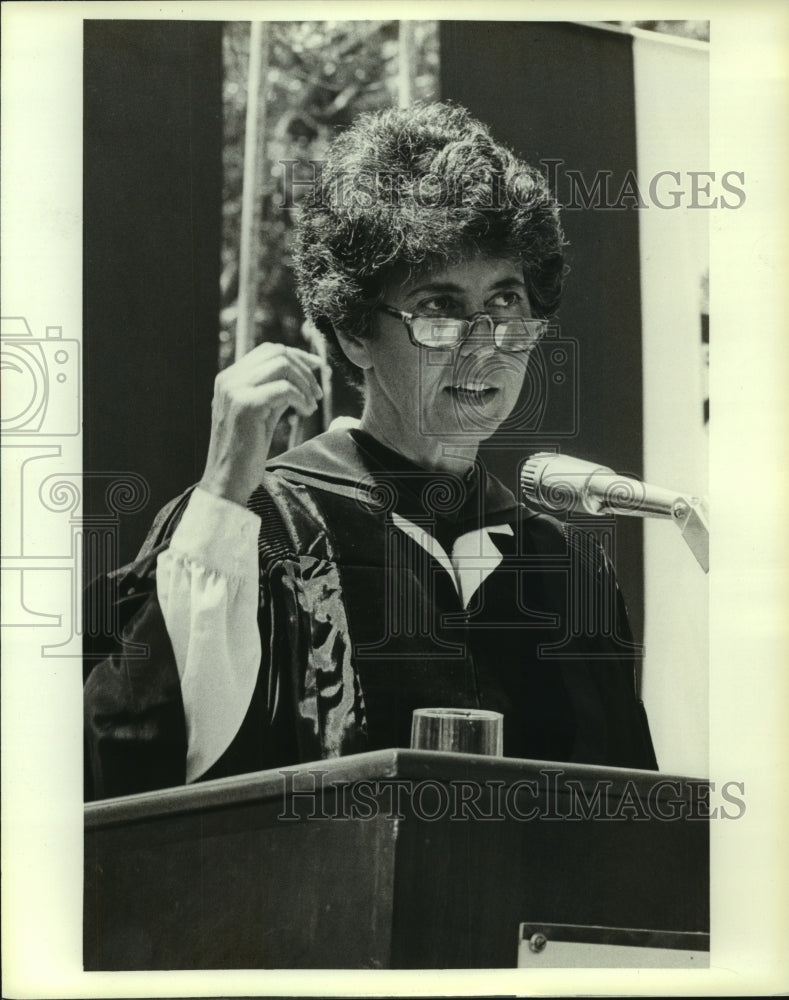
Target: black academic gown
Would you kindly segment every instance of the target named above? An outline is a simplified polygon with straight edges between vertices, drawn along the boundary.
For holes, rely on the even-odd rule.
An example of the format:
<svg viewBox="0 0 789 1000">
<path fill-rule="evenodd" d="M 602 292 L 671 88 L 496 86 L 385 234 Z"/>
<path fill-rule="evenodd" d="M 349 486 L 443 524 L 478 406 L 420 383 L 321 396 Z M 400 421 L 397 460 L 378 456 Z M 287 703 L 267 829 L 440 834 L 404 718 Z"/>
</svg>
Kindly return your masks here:
<svg viewBox="0 0 789 1000">
<path fill-rule="evenodd" d="M 257 682 L 245 719 L 221 758 L 201 777 L 211 778 L 395 746 L 408 746 L 412 711 L 420 707 L 485 708 L 504 714 L 504 755 L 542 760 L 653 769 L 657 767 L 643 706 L 636 695 L 633 645 L 624 604 L 609 563 L 592 537 L 524 508 L 500 482 L 478 470 L 473 478 L 423 472 L 361 433 L 330 431 L 275 459 L 248 506 L 261 516 L 259 627 L 263 652 Z M 161 512 L 137 560 L 94 587 L 88 600 L 113 606 L 120 640 L 88 640 L 85 697 L 87 796 L 98 798 L 179 784 L 185 782 L 186 730 L 175 659 L 155 593 L 155 561 L 168 543 L 188 500 L 188 492 Z M 511 533 L 491 532 L 487 537 L 502 558 L 465 607 L 449 571 L 404 529 L 415 524 L 449 549 L 455 537 L 478 528 L 508 525 Z"/>
</svg>

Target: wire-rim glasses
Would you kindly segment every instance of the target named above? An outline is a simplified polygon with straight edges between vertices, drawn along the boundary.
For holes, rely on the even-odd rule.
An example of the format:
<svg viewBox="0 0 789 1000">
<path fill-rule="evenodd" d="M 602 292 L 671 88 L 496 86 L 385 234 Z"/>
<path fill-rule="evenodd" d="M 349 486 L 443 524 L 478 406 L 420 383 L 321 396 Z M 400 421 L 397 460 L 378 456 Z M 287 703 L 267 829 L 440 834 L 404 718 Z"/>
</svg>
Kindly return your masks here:
<svg viewBox="0 0 789 1000">
<path fill-rule="evenodd" d="M 509 353 L 520 353 L 530 350 L 544 335 L 548 327 L 548 320 L 540 318 L 527 318 L 516 316 L 494 316 L 480 312 L 466 318 L 457 318 L 408 313 L 380 303 L 376 308 L 386 314 L 399 319 L 404 323 L 411 341 L 415 346 L 438 349 L 453 349 L 465 340 L 479 322 L 487 322 L 489 331 L 493 336 L 495 345 L 498 350 Z"/>
</svg>

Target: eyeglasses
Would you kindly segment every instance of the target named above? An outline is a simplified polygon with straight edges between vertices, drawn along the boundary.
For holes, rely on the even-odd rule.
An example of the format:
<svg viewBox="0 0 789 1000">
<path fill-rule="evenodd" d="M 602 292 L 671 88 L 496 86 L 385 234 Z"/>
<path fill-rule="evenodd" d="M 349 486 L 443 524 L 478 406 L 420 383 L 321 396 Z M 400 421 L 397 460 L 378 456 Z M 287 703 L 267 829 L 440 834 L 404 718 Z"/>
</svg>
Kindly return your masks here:
<svg viewBox="0 0 789 1000">
<path fill-rule="evenodd" d="M 498 350 L 510 353 L 519 353 L 532 349 L 544 335 L 548 327 L 548 321 L 540 318 L 506 317 L 495 317 L 485 313 L 477 313 L 467 318 L 454 318 L 408 313 L 381 303 L 376 309 L 401 320 L 406 327 L 410 340 L 415 346 L 439 349 L 453 349 L 468 337 L 473 329 L 481 322 L 486 322 Z"/>
</svg>

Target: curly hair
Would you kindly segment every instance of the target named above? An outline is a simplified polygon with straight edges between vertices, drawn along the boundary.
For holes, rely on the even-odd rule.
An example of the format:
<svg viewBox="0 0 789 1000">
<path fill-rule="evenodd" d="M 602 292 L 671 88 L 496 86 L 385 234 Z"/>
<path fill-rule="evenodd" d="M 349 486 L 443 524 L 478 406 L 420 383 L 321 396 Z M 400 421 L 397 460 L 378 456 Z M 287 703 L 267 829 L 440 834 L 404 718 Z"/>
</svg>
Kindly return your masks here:
<svg viewBox="0 0 789 1000">
<path fill-rule="evenodd" d="M 306 314 L 326 339 L 332 359 L 355 385 L 362 383 L 362 373 L 344 357 L 335 331 L 362 338 L 370 335 L 372 314 L 394 273 L 416 273 L 461 262 L 479 254 L 521 260 L 531 306 L 536 316 L 547 317 L 558 308 L 565 271 L 563 249 L 565 242 L 559 220 L 558 205 L 540 172 L 494 141 L 487 127 L 473 118 L 465 108 L 442 102 L 360 116 L 333 143 L 297 226 L 294 260 L 299 296 Z"/>
</svg>

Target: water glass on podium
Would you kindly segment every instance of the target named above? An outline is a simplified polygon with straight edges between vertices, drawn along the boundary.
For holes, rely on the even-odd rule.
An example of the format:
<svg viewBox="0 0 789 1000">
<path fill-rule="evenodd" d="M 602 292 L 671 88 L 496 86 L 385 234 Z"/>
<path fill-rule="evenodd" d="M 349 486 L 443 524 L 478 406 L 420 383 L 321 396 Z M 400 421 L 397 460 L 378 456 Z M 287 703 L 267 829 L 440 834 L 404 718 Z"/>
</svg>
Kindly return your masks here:
<svg viewBox="0 0 789 1000">
<path fill-rule="evenodd" d="M 503 717 L 501 713 L 477 709 L 425 708 L 414 710 L 412 718 L 411 749 L 429 750 L 497 756 L 503 756 Z"/>
</svg>

